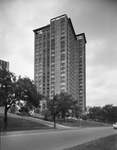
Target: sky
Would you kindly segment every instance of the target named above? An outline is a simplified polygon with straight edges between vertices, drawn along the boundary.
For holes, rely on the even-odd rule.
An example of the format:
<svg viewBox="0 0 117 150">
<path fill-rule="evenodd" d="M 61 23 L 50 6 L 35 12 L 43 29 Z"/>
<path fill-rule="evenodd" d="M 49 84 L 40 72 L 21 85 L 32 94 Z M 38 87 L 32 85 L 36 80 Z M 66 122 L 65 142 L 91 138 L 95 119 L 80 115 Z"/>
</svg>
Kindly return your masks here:
<svg viewBox="0 0 117 150">
<path fill-rule="evenodd" d="M 85 33 L 86 38 L 87 42 L 86 47 L 86 98 L 87 96 L 86 105 L 89 106 L 104 106 L 108 104 L 112 104 L 117 106 L 117 0 L 0 0 L 0 59 L 10 62 L 10 71 L 15 73 L 18 77 L 20 74 L 23 78 L 26 76 L 33 80 L 34 78 L 34 36 L 33 29 L 39 28 L 45 26 L 50 23 L 50 19 L 66 13 L 69 18 L 71 18 L 76 34 Z"/>
</svg>

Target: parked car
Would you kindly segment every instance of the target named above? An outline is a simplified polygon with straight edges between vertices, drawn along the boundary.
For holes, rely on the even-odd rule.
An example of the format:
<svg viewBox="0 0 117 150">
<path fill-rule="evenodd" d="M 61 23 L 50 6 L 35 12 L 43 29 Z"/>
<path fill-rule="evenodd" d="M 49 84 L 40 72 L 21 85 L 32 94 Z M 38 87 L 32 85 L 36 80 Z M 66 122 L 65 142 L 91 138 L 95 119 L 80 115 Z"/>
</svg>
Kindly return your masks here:
<svg viewBox="0 0 117 150">
<path fill-rule="evenodd" d="M 71 121 L 78 120 L 76 117 L 72 117 L 71 116 L 64 118 L 68 121 Z"/>
<path fill-rule="evenodd" d="M 113 123 L 113 128 L 116 129 L 117 129 L 117 123 L 115 123 L 114 125 Z"/>
</svg>

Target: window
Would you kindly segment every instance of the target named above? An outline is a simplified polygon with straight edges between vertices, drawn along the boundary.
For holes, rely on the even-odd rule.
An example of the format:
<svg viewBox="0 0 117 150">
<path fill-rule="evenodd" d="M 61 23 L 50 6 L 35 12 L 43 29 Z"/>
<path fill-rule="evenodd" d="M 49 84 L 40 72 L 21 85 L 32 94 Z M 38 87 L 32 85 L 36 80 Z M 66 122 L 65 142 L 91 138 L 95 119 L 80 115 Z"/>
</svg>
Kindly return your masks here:
<svg viewBox="0 0 117 150">
<path fill-rule="evenodd" d="M 55 72 L 55 68 L 51 68 L 51 72 Z"/>
<path fill-rule="evenodd" d="M 61 85 L 61 89 L 65 88 L 65 85 Z"/>
<path fill-rule="evenodd" d="M 51 81 L 51 85 L 55 85 L 55 82 L 53 81 Z"/>
<path fill-rule="evenodd" d="M 51 37 L 50 36 L 50 33 L 47 33 L 47 38 Z"/>
<path fill-rule="evenodd" d="M 52 64 L 51 67 L 51 69 L 55 68 L 55 64 Z"/>
<path fill-rule="evenodd" d="M 65 23 L 65 18 L 61 18 L 61 25 Z"/>
<path fill-rule="evenodd" d="M 65 59 L 66 58 L 61 58 L 61 61 L 64 61 Z"/>
<path fill-rule="evenodd" d="M 61 41 L 61 45 L 65 45 L 65 41 Z"/>
<path fill-rule="evenodd" d="M 51 47 L 55 47 L 55 43 L 51 43 Z"/>
<path fill-rule="evenodd" d="M 52 62 L 51 63 L 52 65 L 55 64 L 55 59 L 50 61 Z"/>
<path fill-rule="evenodd" d="M 61 67 L 61 71 L 64 71 L 65 69 L 65 67 Z"/>
<path fill-rule="evenodd" d="M 62 67 L 65 66 L 65 62 L 62 62 L 61 65 Z"/>
<path fill-rule="evenodd" d="M 66 56 L 65 55 L 65 54 L 61 54 L 61 58 Z"/>
<path fill-rule="evenodd" d="M 65 29 L 65 27 L 61 27 L 61 31 L 62 33 Z"/>
<path fill-rule="evenodd" d="M 62 36 L 61 39 L 61 41 L 65 39 L 65 36 Z"/>
<path fill-rule="evenodd" d="M 64 80 L 65 78 L 65 76 L 61 76 L 61 80 Z"/>
<path fill-rule="evenodd" d="M 55 91 L 54 90 L 51 90 L 51 94 L 53 94 L 52 97 L 55 93 Z"/>
<path fill-rule="evenodd" d="M 55 56 L 51 56 L 51 61 L 55 60 Z"/>
<path fill-rule="evenodd" d="M 52 51 L 51 54 L 52 55 L 50 56 L 55 55 L 55 51 Z"/>
<path fill-rule="evenodd" d="M 61 84 L 62 82 L 64 85 L 65 81 L 66 80 L 61 80 Z"/>
<path fill-rule="evenodd" d="M 54 74 L 52 71 L 51 76 L 55 76 L 55 72 Z"/>
<path fill-rule="evenodd" d="M 61 45 L 61 49 L 65 49 L 65 45 Z"/>
<path fill-rule="evenodd" d="M 61 61 L 65 60 L 65 54 L 61 54 Z"/>
<path fill-rule="evenodd" d="M 51 87 L 51 90 L 54 90 L 55 88 L 55 86 L 53 84 Z"/>
<path fill-rule="evenodd" d="M 65 35 L 65 32 L 63 30 L 61 33 L 61 36 Z"/>
<path fill-rule="evenodd" d="M 65 76 L 65 71 L 61 71 L 61 75 L 63 75 L 64 74 Z"/>
<path fill-rule="evenodd" d="M 50 44 L 55 43 L 55 39 L 52 39 L 51 42 L 52 43 Z"/>
<path fill-rule="evenodd" d="M 61 53 L 65 53 L 65 49 L 63 49 L 65 48 L 61 49 Z"/>
<path fill-rule="evenodd" d="M 55 77 L 52 77 L 51 80 L 52 83 L 55 79 Z"/>
<path fill-rule="evenodd" d="M 43 46 L 44 47 L 46 47 L 46 43 L 44 41 Z"/>
</svg>

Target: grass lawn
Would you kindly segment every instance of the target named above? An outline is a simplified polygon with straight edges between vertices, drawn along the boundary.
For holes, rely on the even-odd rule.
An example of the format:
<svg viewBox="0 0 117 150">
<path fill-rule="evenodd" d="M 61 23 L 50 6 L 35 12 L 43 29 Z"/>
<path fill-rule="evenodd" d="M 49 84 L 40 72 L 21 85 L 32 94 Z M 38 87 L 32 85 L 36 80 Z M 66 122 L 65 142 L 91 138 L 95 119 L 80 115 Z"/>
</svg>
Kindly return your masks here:
<svg viewBox="0 0 117 150">
<path fill-rule="evenodd" d="M 117 150 L 117 134 L 113 135 L 107 137 L 101 138 L 97 140 L 93 141 L 80 145 L 66 149 L 63 150 Z"/>
<path fill-rule="evenodd" d="M 4 128 L 3 115 L 0 115 L 0 131 L 12 131 L 26 130 L 41 129 L 48 129 L 49 127 L 43 124 L 27 120 L 23 119 L 23 116 L 21 119 L 19 118 L 8 117 L 8 122 L 7 129 L 5 130 Z"/>
<path fill-rule="evenodd" d="M 83 121 L 77 120 L 73 120 L 69 121 L 71 120 L 67 121 L 62 121 L 64 120 L 60 121 L 57 121 L 57 123 L 62 125 L 76 127 L 74 126 L 81 127 L 95 127 L 106 126 L 110 126 L 110 124 L 101 123 L 99 122 L 90 121 L 84 120 L 86 121 L 82 120 Z"/>
</svg>

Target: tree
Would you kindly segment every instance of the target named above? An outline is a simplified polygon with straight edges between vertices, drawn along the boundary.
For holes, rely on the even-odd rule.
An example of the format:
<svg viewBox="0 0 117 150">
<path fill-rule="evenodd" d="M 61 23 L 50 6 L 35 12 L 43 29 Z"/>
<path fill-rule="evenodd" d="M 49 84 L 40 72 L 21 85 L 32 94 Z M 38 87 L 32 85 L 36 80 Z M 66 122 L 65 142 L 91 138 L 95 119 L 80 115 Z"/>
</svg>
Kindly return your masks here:
<svg viewBox="0 0 117 150">
<path fill-rule="evenodd" d="M 112 105 L 106 105 L 102 108 L 103 116 L 105 122 L 116 122 L 117 120 L 117 107 L 116 107 L 111 104 Z"/>
<path fill-rule="evenodd" d="M 75 104 L 74 105 L 74 106 L 72 110 L 73 111 L 73 115 L 77 118 L 80 116 L 81 112 L 80 108 L 77 103 Z"/>
<path fill-rule="evenodd" d="M 62 93 L 54 95 L 53 99 L 47 100 L 47 107 L 50 112 L 51 115 L 54 123 L 54 127 L 56 128 L 56 118 L 60 113 L 63 119 L 64 117 L 65 119 L 66 114 L 70 111 L 68 110 L 74 110 L 75 108 L 75 104 L 76 106 L 77 101 L 75 101 L 71 95 L 67 93 L 63 93 L 62 91 Z"/>
<path fill-rule="evenodd" d="M 96 107 L 90 107 L 89 110 L 89 116 L 90 118 L 95 120 L 96 119 L 100 120 L 102 117 L 102 108 L 100 107 L 94 106 Z"/>
<path fill-rule="evenodd" d="M 60 111 L 61 106 L 60 103 L 60 95 L 56 94 L 57 95 L 54 95 L 53 99 L 51 99 L 49 100 L 48 98 L 47 103 L 47 107 L 50 112 L 51 115 L 54 123 L 54 128 L 56 128 L 56 118 Z"/>
<path fill-rule="evenodd" d="M 107 122 L 114 123 L 112 122 L 117 122 L 117 106 L 113 106 L 112 104 L 107 104 L 109 105 L 106 105 L 102 107 L 95 107 L 97 106 L 93 107 L 90 107 L 89 110 L 89 115 L 88 113 L 89 118 L 94 119 L 94 120 L 97 119 L 98 121 Z"/>
<path fill-rule="evenodd" d="M 117 122 L 117 106 L 113 106 L 111 112 L 111 120 L 113 121 L 110 121 L 114 123 Z"/>
<path fill-rule="evenodd" d="M 16 99 L 15 91 L 16 89 L 16 78 L 14 74 L 8 71 L 4 70 L 1 70 L 0 68 L 0 94 L 1 106 L 2 104 L 5 108 L 4 113 L 4 118 L 5 128 L 7 128 L 7 113 L 9 109 L 15 101 Z"/>
<path fill-rule="evenodd" d="M 36 86 L 32 80 L 31 80 L 27 77 L 23 78 L 19 77 L 19 79 L 17 81 L 17 87 L 16 94 L 18 99 L 25 101 L 27 106 L 31 108 L 32 106 L 32 105 L 36 107 L 39 107 L 40 101 L 43 97 L 38 91 L 37 93 L 37 89 Z"/>
<path fill-rule="evenodd" d="M 75 107 L 76 106 L 78 102 L 75 100 L 74 99 L 71 94 L 65 93 L 66 92 L 61 92 L 60 95 L 60 103 L 61 107 L 60 110 L 62 118 L 65 118 L 67 113 L 70 111 L 68 110 L 70 110 L 74 111 Z"/>
<path fill-rule="evenodd" d="M 4 114 L 4 118 L 5 128 L 7 128 L 7 113 L 10 107 L 17 101 L 22 100 L 27 102 L 28 106 L 30 106 L 32 105 L 36 107 L 39 107 L 39 101 L 42 97 L 37 91 L 33 81 L 32 81 L 28 78 L 23 78 L 19 77 L 17 81 L 16 79 L 16 75 L 15 77 L 14 73 L 8 72 L 10 71 L 2 70 L 0 68 L 0 94 L 1 106 L 2 104 L 5 108 Z"/>
<path fill-rule="evenodd" d="M 44 116 L 44 120 L 46 120 L 47 122 L 48 118 L 50 118 L 51 114 L 50 116 L 50 112 L 47 108 L 43 110 L 42 111 L 42 115 Z"/>
</svg>

